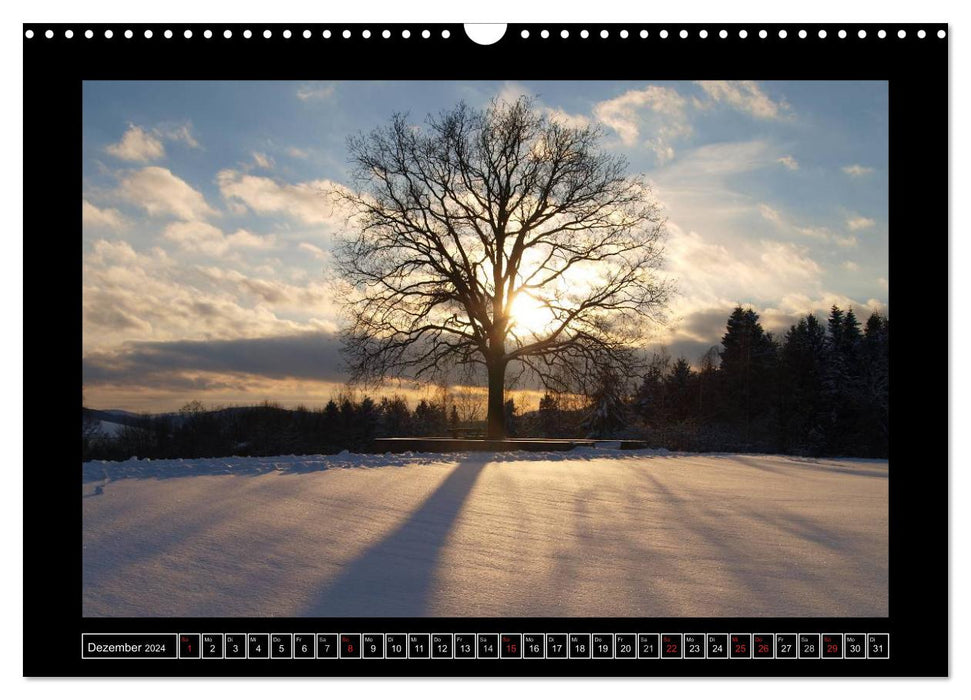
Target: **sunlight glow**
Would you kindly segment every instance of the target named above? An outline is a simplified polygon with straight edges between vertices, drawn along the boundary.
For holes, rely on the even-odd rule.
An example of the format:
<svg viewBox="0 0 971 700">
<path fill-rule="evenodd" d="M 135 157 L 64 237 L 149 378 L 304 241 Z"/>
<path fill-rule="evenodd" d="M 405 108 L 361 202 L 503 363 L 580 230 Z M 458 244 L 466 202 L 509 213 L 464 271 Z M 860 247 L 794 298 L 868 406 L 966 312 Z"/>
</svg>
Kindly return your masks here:
<svg viewBox="0 0 971 700">
<path fill-rule="evenodd" d="M 545 334 L 553 328 L 555 321 L 554 313 L 540 300 L 526 294 L 521 293 L 513 300 L 511 308 L 511 314 L 514 330 L 524 331 L 537 335 Z"/>
</svg>

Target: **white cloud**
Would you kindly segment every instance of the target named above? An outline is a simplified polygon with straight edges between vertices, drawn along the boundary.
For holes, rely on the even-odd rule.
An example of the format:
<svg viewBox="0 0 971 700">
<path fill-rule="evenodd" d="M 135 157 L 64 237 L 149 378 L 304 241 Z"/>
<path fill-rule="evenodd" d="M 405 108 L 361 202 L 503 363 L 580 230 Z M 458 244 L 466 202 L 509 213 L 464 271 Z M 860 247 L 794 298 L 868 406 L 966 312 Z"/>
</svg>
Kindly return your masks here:
<svg viewBox="0 0 971 700">
<path fill-rule="evenodd" d="M 777 224 L 783 224 L 782 218 L 779 212 L 765 203 L 760 203 L 758 206 L 759 211 L 763 218 Z"/>
<path fill-rule="evenodd" d="M 533 99 L 534 108 L 544 114 L 551 120 L 559 123 L 569 128 L 584 128 L 591 125 L 591 121 L 588 116 L 580 114 L 571 114 L 560 108 L 553 108 L 545 105 L 523 85 L 514 81 L 506 81 L 496 96 L 496 101 L 506 105 L 513 105 L 520 97 L 529 97 Z"/>
<path fill-rule="evenodd" d="M 329 180 L 318 180 L 295 184 L 282 183 L 267 177 L 251 175 L 228 169 L 217 174 L 217 182 L 224 197 L 241 202 L 254 211 L 261 214 L 271 214 L 282 213 L 310 224 L 336 223 L 335 204 L 329 195 L 337 186 Z"/>
<path fill-rule="evenodd" d="M 180 142 L 191 148 L 198 149 L 202 147 L 192 134 L 192 126 L 190 122 L 182 123 L 164 123 L 159 125 L 154 131 L 166 139 L 172 141 Z"/>
<path fill-rule="evenodd" d="M 324 318 L 332 323 L 336 314 L 321 280 L 305 286 L 285 285 L 281 287 L 286 298 L 271 307 L 266 297 L 274 298 L 273 281 L 263 285 L 260 280 L 248 279 L 242 273 L 226 271 L 222 265 L 217 269 L 226 273 L 221 280 L 194 266 L 188 266 L 157 247 L 147 251 L 137 251 L 126 241 L 94 240 L 91 251 L 83 258 L 82 273 L 83 347 L 85 352 L 98 349 L 116 349 L 125 343 L 141 341 L 202 340 L 268 337 L 321 329 Z M 226 236 L 236 244 L 244 242 L 245 236 Z M 283 307 L 283 302 L 292 303 L 292 307 Z M 207 234 L 198 232 L 203 241 Z"/>
<path fill-rule="evenodd" d="M 165 154 L 164 146 L 159 138 L 151 133 L 147 132 L 137 125 L 131 124 L 119 143 L 108 145 L 105 149 L 110 155 L 123 160 L 134 162 L 146 162 L 162 158 Z"/>
<path fill-rule="evenodd" d="M 630 90 L 615 98 L 598 103 L 594 108 L 594 114 L 598 120 L 615 131 L 626 146 L 635 146 L 645 132 L 650 134 L 644 142 L 663 161 L 668 160 L 674 156 L 672 141 L 690 134 L 692 130 L 685 113 L 686 100 L 673 88 L 651 85 L 641 89 Z"/>
<path fill-rule="evenodd" d="M 147 130 L 135 124 L 131 124 L 118 143 L 106 145 L 106 152 L 122 160 L 145 163 L 163 158 L 166 154 L 162 139 L 182 143 L 192 148 L 202 148 L 192 134 L 190 122 L 183 123 L 164 123 L 153 129 Z"/>
<path fill-rule="evenodd" d="M 590 126 L 591 122 L 589 118 L 583 115 L 577 114 L 571 114 L 559 108 L 547 108 L 546 113 L 551 121 L 555 121 L 569 128 L 581 129 Z"/>
<path fill-rule="evenodd" d="M 788 118 L 791 114 L 791 108 L 784 99 L 776 101 L 770 98 L 755 81 L 696 81 L 706 94 L 707 100 L 695 100 L 695 104 L 700 108 L 706 108 L 718 103 L 723 103 L 741 112 L 749 114 L 754 117 L 767 120 Z"/>
<path fill-rule="evenodd" d="M 804 226 L 798 225 L 789 220 L 778 211 L 764 203 L 760 203 L 757 208 L 762 217 L 774 224 L 784 231 L 793 231 L 803 236 L 821 241 L 832 242 L 841 247 L 856 247 L 857 239 L 853 236 L 842 236 L 823 226 Z"/>
<path fill-rule="evenodd" d="M 758 140 L 743 142 L 714 143 L 695 148 L 687 152 L 665 170 L 661 176 L 667 179 L 675 180 L 694 189 L 709 185 L 714 181 L 733 175 L 771 166 L 777 158 L 767 142 Z"/>
<path fill-rule="evenodd" d="M 496 96 L 496 100 L 507 105 L 512 105 L 521 97 L 530 96 L 529 91 L 522 84 L 512 81 L 506 81 Z"/>
<path fill-rule="evenodd" d="M 695 231 L 685 232 L 675 224 L 669 222 L 669 236 L 667 246 L 667 268 L 678 280 L 680 296 L 676 302 L 676 311 L 687 312 L 701 308 L 732 305 L 741 302 L 768 302 L 792 293 L 819 294 L 823 269 L 810 256 L 806 248 L 793 243 L 765 240 L 734 242 L 730 247 L 710 240 Z"/>
<path fill-rule="evenodd" d="M 841 267 L 846 270 L 851 272 L 855 272 L 859 271 L 859 265 L 852 261 L 847 260 L 842 263 Z"/>
<path fill-rule="evenodd" d="M 326 284 L 321 280 L 315 280 L 303 285 L 293 285 L 277 280 L 264 279 L 248 276 L 236 270 L 219 267 L 198 267 L 199 271 L 218 284 L 229 290 L 255 296 L 262 302 L 281 308 L 295 308 L 314 313 L 323 311 L 332 310 L 330 302 L 331 296 Z"/>
<path fill-rule="evenodd" d="M 253 152 L 252 155 L 254 161 L 258 167 L 265 169 L 273 169 L 274 163 L 272 157 L 260 152 Z"/>
<path fill-rule="evenodd" d="M 126 218 L 116 209 L 112 208 L 107 208 L 101 209 L 91 203 L 87 200 L 83 200 L 82 205 L 82 224 L 84 228 L 122 230 L 126 228 L 129 224 Z"/>
<path fill-rule="evenodd" d="M 294 158 L 304 159 L 308 157 L 309 153 L 305 150 L 295 147 L 289 147 L 286 151 L 287 155 Z"/>
<path fill-rule="evenodd" d="M 170 215 L 186 221 L 194 221 L 218 214 L 207 203 L 203 195 L 166 168 L 150 166 L 137 171 L 129 172 L 121 181 L 118 192 L 123 198 L 141 207 L 151 216 L 159 216 Z"/>
<path fill-rule="evenodd" d="M 841 167 L 843 172 L 851 176 L 856 177 L 864 176 L 873 172 L 875 168 L 863 166 L 858 164 L 853 164 Z"/>
<path fill-rule="evenodd" d="M 164 228 L 163 236 L 179 245 L 184 250 L 192 252 L 200 252 L 215 257 L 220 257 L 232 250 L 245 249 L 258 249 L 265 250 L 273 247 L 276 243 L 275 236 L 260 236 L 241 229 L 227 236 L 217 227 L 203 221 L 181 221 L 171 223 Z"/>
<path fill-rule="evenodd" d="M 330 256 L 322 249 L 320 247 L 308 242 L 301 242 L 298 246 L 299 249 L 310 253 L 318 260 L 324 261 L 329 259 Z"/>
<path fill-rule="evenodd" d="M 855 231 L 872 227 L 877 223 L 873 219 L 862 216 L 854 216 L 847 219 L 846 224 L 851 231 Z"/>
<path fill-rule="evenodd" d="M 336 90 L 337 84 L 333 83 L 319 83 L 303 85 L 298 89 L 296 95 L 301 101 L 322 100 L 327 99 L 333 96 Z"/>
<path fill-rule="evenodd" d="M 793 156 L 789 155 L 785 155 L 777 159 L 778 162 L 790 170 L 798 170 L 799 166 L 798 162 Z"/>
</svg>

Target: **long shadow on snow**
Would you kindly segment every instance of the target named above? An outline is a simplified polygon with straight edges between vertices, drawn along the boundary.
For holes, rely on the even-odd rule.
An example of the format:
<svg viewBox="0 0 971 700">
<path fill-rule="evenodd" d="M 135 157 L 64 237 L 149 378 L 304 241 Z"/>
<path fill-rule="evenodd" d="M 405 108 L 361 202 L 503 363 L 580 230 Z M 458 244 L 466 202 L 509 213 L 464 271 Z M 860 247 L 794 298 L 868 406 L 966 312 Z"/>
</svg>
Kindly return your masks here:
<svg viewBox="0 0 971 700">
<path fill-rule="evenodd" d="M 473 454 L 463 454 L 458 464 L 438 487 L 406 521 L 348 565 L 338 577 L 331 582 L 300 615 L 311 617 L 379 616 L 384 617 L 414 617 L 428 615 L 434 575 L 445 541 L 482 470 L 490 461 L 487 455 Z"/>
</svg>

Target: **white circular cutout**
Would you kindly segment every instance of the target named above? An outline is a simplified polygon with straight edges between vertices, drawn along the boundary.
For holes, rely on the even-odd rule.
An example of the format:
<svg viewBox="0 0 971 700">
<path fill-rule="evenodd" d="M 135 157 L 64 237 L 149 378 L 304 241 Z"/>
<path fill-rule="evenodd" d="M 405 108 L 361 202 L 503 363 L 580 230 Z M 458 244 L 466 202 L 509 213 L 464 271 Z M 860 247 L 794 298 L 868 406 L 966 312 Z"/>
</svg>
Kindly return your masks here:
<svg viewBox="0 0 971 700">
<path fill-rule="evenodd" d="M 45 37 L 49 39 L 53 38 L 54 34 L 53 30 L 48 29 L 45 33 Z"/>
<path fill-rule="evenodd" d="M 767 38 L 768 34 L 767 30 L 763 30 L 765 29 L 759 31 L 759 37 L 763 39 Z"/>
<path fill-rule="evenodd" d="M 232 37 L 232 31 L 227 29 L 228 30 L 225 30 L 223 34 L 224 38 L 229 39 Z"/>
<path fill-rule="evenodd" d="M 549 31 L 545 29 L 543 29 L 540 33 L 541 38 L 545 39 L 549 37 Z"/>
<path fill-rule="evenodd" d="M 263 36 L 265 39 L 269 39 L 273 36 L 271 30 L 268 29 L 263 31 Z"/>
<path fill-rule="evenodd" d="M 362 31 L 362 38 L 367 39 L 371 37 L 371 31 L 366 29 Z"/>
<path fill-rule="evenodd" d="M 402 38 L 406 39 L 410 38 L 411 34 L 410 30 L 406 29 L 404 30 L 403 30 L 401 34 Z"/>
<path fill-rule="evenodd" d="M 686 29 L 682 29 L 679 33 L 680 38 L 684 39 L 688 38 L 689 33 Z"/>
<path fill-rule="evenodd" d="M 740 30 L 738 35 L 741 39 L 745 39 L 748 35 L 747 30 L 743 29 L 741 30 Z"/>
<path fill-rule="evenodd" d="M 640 38 L 644 39 L 648 38 L 649 35 L 648 30 L 644 29 L 640 31 Z"/>
<path fill-rule="evenodd" d="M 660 38 L 665 40 L 668 36 L 668 32 L 666 29 L 662 29 L 659 34 Z"/>
<path fill-rule="evenodd" d="M 169 39 L 171 39 L 174 33 L 170 30 L 165 30 L 164 34 L 164 38 Z"/>
<path fill-rule="evenodd" d="M 90 30 L 86 30 L 84 34 L 85 38 L 89 39 L 93 38 L 94 34 L 93 30 L 88 29 Z"/>
<path fill-rule="evenodd" d="M 109 29 L 104 31 L 104 38 L 109 39 L 113 38 L 113 31 Z"/>
<path fill-rule="evenodd" d="M 905 30 L 901 29 L 902 30 L 899 30 L 897 34 L 898 38 L 902 39 L 906 37 L 907 34 Z"/>
<path fill-rule="evenodd" d="M 342 38 L 347 39 L 351 38 L 352 33 L 349 29 L 345 29 L 342 33 Z"/>
<path fill-rule="evenodd" d="M 450 38 L 450 31 L 446 29 L 442 31 L 441 35 L 443 39 L 447 39 Z"/>
<path fill-rule="evenodd" d="M 390 38 L 391 34 L 390 30 L 386 29 L 382 31 L 382 38 L 386 39 Z"/>
<path fill-rule="evenodd" d="M 787 38 L 788 35 L 786 30 L 784 29 L 783 29 L 778 32 L 779 39 L 783 39 Z"/>
<path fill-rule="evenodd" d="M 719 36 L 721 39 L 725 39 L 729 36 L 727 30 L 724 29 L 719 31 Z M 741 36 L 741 31 L 740 34 Z"/>
<path fill-rule="evenodd" d="M 620 36 L 623 40 L 624 39 L 628 38 L 629 34 L 628 30 L 625 29 L 620 31 Z"/>
<path fill-rule="evenodd" d="M 926 31 L 922 29 L 917 32 L 917 34 L 918 38 L 922 39 L 926 37 Z"/>
<path fill-rule="evenodd" d="M 507 28 L 507 24 L 490 24 L 470 23 L 464 25 L 464 31 L 469 38 L 476 43 L 482 45 L 491 45 L 496 43 L 503 38 Z M 449 38 L 443 34 L 443 38 Z"/>
<path fill-rule="evenodd" d="M 886 30 L 880 29 L 877 34 L 878 38 L 883 39 L 887 36 Z"/>
<path fill-rule="evenodd" d="M 701 39 L 705 39 L 709 36 L 707 30 L 703 29 L 699 31 L 699 36 Z"/>
<path fill-rule="evenodd" d="M 946 38 L 947 34 L 947 32 L 943 29 L 942 29 L 937 32 L 937 37 L 941 39 L 942 39 Z"/>
<path fill-rule="evenodd" d="M 609 36 L 609 31 L 605 29 L 600 31 L 600 37 L 603 39 L 607 39 Z"/>
<path fill-rule="evenodd" d="M 287 29 L 285 30 L 284 30 L 282 34 L 285 39 L 287 39 L 291 38 L 292 34 L 291 30 Z"/>
<path fill-rule="evenodd" d="M 820 29 L 818 33 L 818 37 L 821 39 L 825 39 L 827 35 L 827 34 L 826 30 L 825 30 Z"/>
<path fill-rule="evenodd" d="M 133 31 L 129 29 L 125 31 L 124 35 L 126 39 L 131 39 L 133 36 Z"/>
<path fill-rule="evenodd" d="M 867 34 L 868 33 L 864 30 L 862 29 L 858 31 L 858 38 L 862 39 L 866 38 Z"/>
<path fill-rule="evenodd" d="M 332 34 L 330 30 L 324 30 L 322 33 L 322 37 L 325 39 L 329 39 L 330 38 Z"/>
<path fill-rule="evenodd" d="M 68 29 L 69 30 L 66 30 L 64 36 L 68 39 L 72 39 L 74 34 L 72 30 Z"/>
<path fill-rule="evenodd" d="M 145 39 L 151 39 L 153 36 L 153 32 L 150 30 L 145 30 L 144 35 Z"/>
<path fill-rule="evenodd" d="M 563 30 L 562 30 L 560 34 L 561 38 L 565 39 L 569 38 L 569 31 L 565 29 Z"/>
<path fill-rule="evenodd" d="M 204 38 L 209 39 L 213 36 L 213 32 L 209 29 L 206 29 L 203 33 Z"/>
<path fill-rule="evenodd" d="M 184 32 L 184 38 L 189 39 L 191 39 L 193 35 L 192 31 L 188 29 L 187 28 Z"/>
<path fill-rule="evenodd" d="M 580 37 L 583 39 L 587 39 L 589 36 L 589 31 L 585 29 L 582 29 L 580 33 Z"/>
<path fill-rule="evenodd" d="M 308 28 L 308 30 L 304 30 L 303 35 L 304 38 L 307 39 L 311 38 L 311 32 Z"/>
<path fill-rule="evenodd" d="M 522 30 L 521 33 L 521 38 L 526 39 L 528 39 L 530 35 L 528 30 Z"/>
<path fill-rule="evenodd" d="M 800 30 L 798 33 L 798 37 L 801 39 L 805 39 L 808 35 L 807 31 L 805 30 Z"/>
<path fill-rule="evenodd" d="M 25 33 L 25 37 L 28 39 L 32 39 L 34 35 L 34 34 L 33 30 L 28 29 Z"/>
<path fill-rule="evenodd" d="M 847 34 L 846 30 L 841 29 L 838 33 L 838 37 L 841 39 L 845 39 L 847 35 Z"/>
</svg>

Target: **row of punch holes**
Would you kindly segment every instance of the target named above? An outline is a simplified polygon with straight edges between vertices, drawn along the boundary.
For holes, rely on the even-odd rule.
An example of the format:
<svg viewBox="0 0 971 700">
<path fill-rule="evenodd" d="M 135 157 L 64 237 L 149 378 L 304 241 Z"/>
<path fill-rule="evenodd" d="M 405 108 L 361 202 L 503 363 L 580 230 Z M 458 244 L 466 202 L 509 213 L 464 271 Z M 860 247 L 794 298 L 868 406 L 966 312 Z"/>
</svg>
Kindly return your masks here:
<svg viewBox="0 0 971 700">
<path fill-rule="evenodd" d="M 584 39 L 598 36 L 602 39 L 609 39 L 613 34 L 622 39 L 635 36 L 645 40 L 651 37 L 647 29 L 636 30 L 618 29 L 613 33 L 606 29 L 591 33 L 588 29 L 563 29 L 558 32 L 560 39 L 568 39 L 574 36 Z M 364 40 L 379 36 L 384 39 L 392 38 L 392 30 L 386 29 L 373 31 L 366 28 L 353 31 L 347 28 L 335 34 L 327 28 L 319 34 L 324 39 L 337 38 L 350 39 L 356 35 Z M 771 35 L 768 29 L 750 30 L 744 29 L 737 30 L 737 38 L 745 39 L 751 36 L 766 39 Z M 282 29 L 279 34 L 285 39 L 301 36 L 305 39 L 311 39 L 315 34 L 309 29 L 300 30 Z M 676 36 L 682 39 L 690 38 L 691 34 L 688 29 L 670 32 L 665 28 L 657 32 L 657 38 L 664 39 Z M 536 38 L 546 39 L 558 35 L 544 28 L 534 35 L 526 28 L 519 33 L 522 39 Z M 698 38 L 705 39 L 711 36 L 726 39 L 730 36 L 729 31 L 725 29 L 710 33 L 704 28 L 694 30 Z M 205 39 L 221 36 L 225 39 L 232 39 L 235 33 L 229 28 L 221 32 L 205 29 L 199 33 Z M 806 29 L 792 30 L 793 36 L 803 40 L 811 36 Z M 119 35 L 130 40 L 136 35 L 134 29 L 118 30 Z M 791 36 L 787 29 L 772 30 L 780 40 Z M 844 29 L 834 31 L 836 37 L 843 39 L 854 35 Z M 159 33 L 164 39 L 172 39 L 176 34 L 170 28 Z M 870 35 L 864 28 L 855 32 L 856 38 L 865 39 Z M 417 34 L 424 39 L 432 38 L 432 30 L 424 29 Z M 114 29 L 105 29 L 102 36 L 107 40 L 115 37 Z M 152 29 L 145 29 L 141 35 L 146 39 L 151 39 L 156 35 Z M 884 29 L 879 29 L 873 34 L 879 39 L 887 38 L 888 32 Z M 96 33 L 90 28 L 80 34 L 87 39 L 93 39 Z M 821 40 L 830 36 L 826 29 L 820 29 L 815 35 Z M 181 35 L 187 40 L 196 36 L 191 29 L 185 29 Z M 71 39 L 76 35 L 73 29 L 63 29 L 64 38 Z M 240 35 L 245 39 L 253 38 L 254 32 L 245 28 Z M 274 30 L 266 29 L 262 33 L 263 39 L 271 39 L 274 35 Z M 404 39 L 411 38 L 412 32 L 408 29 L 402 29 L 399 36 Z M 442 29 L 439 34 L 442 39 L 448 39 L 452 36 L 450 30 Z M 55 35 L 54 29 L 48 29 L 42 33 L 45 38 L 52 39 Z M 916 33 L 917 38 L 924 39 L 928 34 L 926 30 L 920 28 Z M 907 30 L 901 29 L 895 33 L 902 40 L 908 36 Z M 26 29 L 25 38 L 33 39 L 36 33 L 31 29 Z M 948 34 L 943 28 L 937 31 L 937 38 L 943 39 Z"/>
</svg>

